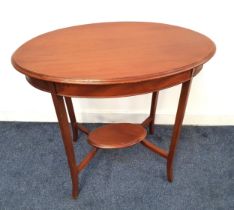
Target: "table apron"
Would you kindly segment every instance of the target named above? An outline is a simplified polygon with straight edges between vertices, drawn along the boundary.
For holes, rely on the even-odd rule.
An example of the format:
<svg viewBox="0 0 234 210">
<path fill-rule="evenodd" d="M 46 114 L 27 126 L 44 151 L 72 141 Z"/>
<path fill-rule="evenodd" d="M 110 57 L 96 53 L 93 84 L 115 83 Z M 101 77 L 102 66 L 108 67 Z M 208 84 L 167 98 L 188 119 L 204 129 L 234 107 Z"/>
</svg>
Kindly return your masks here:
<svg viewBox="0 0 234 210">
<path fill-rule="evenodd" d="M 182 83 L 191 79 L 191 77 L 196 75 L 202 68 L 202 64 L 196 68 L 173 75 L 168 76 L 161 78 L 133 83 L 113 84 L 105 84 L 101 85 L 97 84 L 68 84 L 52 82 L 38 79 L 26 76 L 27 81 L 34 87 L 47 92 L 53 92 L 55 91 L 57 95 L 73 97 L 101 98 L 105 98 L 120 97 L 136 95 L 148 93 L 168 88 Z"/>
</svg>

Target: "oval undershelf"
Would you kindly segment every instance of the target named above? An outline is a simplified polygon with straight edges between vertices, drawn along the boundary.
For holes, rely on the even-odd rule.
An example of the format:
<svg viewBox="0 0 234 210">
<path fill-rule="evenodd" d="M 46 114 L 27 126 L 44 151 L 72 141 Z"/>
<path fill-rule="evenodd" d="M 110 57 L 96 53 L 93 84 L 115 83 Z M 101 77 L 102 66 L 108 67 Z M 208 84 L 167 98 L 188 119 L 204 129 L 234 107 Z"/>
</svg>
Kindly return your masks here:
<svg viewBox="0 0 234 210">
<path fill-rule="evenodd" d="M 112 149 L 117 148 L 122 148 L 131 146 L 138 143 L 144 139 L 146 137 L 147 133 L 146 129 L 143 126 L 135 124 L 127 123 L 120 123 L 116 124 L 110 124 L 102 126 L 96 129 L 91 132 L 90 133 L 88 137 L 88 142 L 92 145 L 98 148 Z"/>
</svg>

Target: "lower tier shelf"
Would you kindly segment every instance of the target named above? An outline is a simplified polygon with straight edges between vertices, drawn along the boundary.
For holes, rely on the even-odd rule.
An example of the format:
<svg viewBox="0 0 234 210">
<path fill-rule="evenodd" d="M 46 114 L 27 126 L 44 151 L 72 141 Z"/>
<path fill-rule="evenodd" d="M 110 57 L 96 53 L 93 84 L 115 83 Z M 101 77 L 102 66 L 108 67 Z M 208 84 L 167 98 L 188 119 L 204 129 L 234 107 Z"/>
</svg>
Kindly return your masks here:
<svg viewBox="0 0 234 210">
<path fill-rule="evenodd" d="M 88 143 L 98 148 L 111 149 L 128 147 L 138 143 L 144 139 L 146 138 L 147 132 L 145 128 L 143 126 L 135 124 L 127 123 L 120 123 L 116 124 L 110 124 L 102 126 L 89 133 L 88 138 Z"/>
</svg>

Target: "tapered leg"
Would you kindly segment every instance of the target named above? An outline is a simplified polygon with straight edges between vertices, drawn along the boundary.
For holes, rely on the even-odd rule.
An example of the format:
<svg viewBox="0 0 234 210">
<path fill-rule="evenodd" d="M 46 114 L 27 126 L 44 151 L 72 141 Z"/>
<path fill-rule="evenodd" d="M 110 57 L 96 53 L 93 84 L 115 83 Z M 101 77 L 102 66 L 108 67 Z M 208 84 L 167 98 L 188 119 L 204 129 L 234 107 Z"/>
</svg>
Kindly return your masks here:
<svg viewBox="0 0 234 210">
<path fill-rule="evenodd" d="M 52 92 L 52 97 L 56 112 L 59 124 L 62 137 L 69 166 L 71 175 L 72 183 L 72 194 L 73 198 L 76 198 L 78 195 L 78 178 L 75 155 L 73 146 L 72 139 L 70 133 L 69 124 L 66 111 L 65 104 L 62 96 L 59 96 L 53 93 Z"/>
<path fill-rule="evenodd" d="M 182 84 L 182 85 L 179 102 L 177 110 L 177 112 L 174 125 L 173 130 L 170 147 L 167 159 L 167 173 L 168 181 L 172 182 L 173 178 L 173 162 L 176 146 L 178 142 L 179 137 L 184 116 L 186 108 L 188 98 L 191 85 L 192 79 L 189 81 L 187 81 Z"/>
<path fill-rule="evenodd" d="M 65 100 L 69 116 L 71 124 L 73 135 L 73 141 L 76 142 L 77 142 L 78 136 L 78 128 L 75 115 L 73 106 L 72 101 L 73 100 L 69 97 L 65 97 Z"/>
<path fill-rule="evenodd" d="M 158 97 L 159 92 L 157 91 L 158 92 L 153 92 L 152 96 L 151 105 L 150 115 L 151 121 L 149 125 L 149 130 L 150 134 L 154 134 L 154 130 L 155 114 L 157 105 Z"/>
</svg>

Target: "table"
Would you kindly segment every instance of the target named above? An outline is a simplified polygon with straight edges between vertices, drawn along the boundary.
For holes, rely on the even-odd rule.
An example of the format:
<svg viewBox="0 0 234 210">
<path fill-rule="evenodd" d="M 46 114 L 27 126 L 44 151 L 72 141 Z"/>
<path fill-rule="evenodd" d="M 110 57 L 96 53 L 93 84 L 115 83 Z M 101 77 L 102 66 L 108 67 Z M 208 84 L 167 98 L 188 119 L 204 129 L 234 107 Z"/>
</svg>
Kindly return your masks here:
<svg viewBox="0 0 234 210">
<path fill-rule="evenodd" d="M 192 80 L 200 71 L 204 65 L 215 53 L 215 44 L 207 37 L 197 32 L 177 26 L 157 23 L 135 22 L 114 22 L 110 23 L 101 23 L 82 25 L 56 30 L 39 36 L 30 40 L 17 49 L 12 58 L 12 64 L 17 70 L 25 75 L 28 82 L 36 88 L 51 93 L 60 128 L 72 180 L 72 195 L 75 199 L 78 195 L 78 175 L 87 165 L 95 155 L 98 149 L 110 149 L 128 147 L 135 144 L 140 143 L 167 160 L 167 177 L 170 183 L 173 179 L 173 162 L 184 116 Z M 108 124 L 91 131 L 81 124 L 77 122 L 72 102 L 72 97 L 102 98 L 131 96 L 146 93 L 152 93 L 151 109 L 149 115 L 141 124 L 122 123 Z M 154 133 L 155 114 L 159 90 L 177 85 L 182 83 L 180 97 L 171 139 L 169 150 L 167 151 L 157 146 L 146 139 L 148 126 L 150 135 Z M 78 140 L 78 129 L 87 135 L 88 142 L 93 148 L 79 164 L 76 159 L 73 144 Z"/>
</svg>

